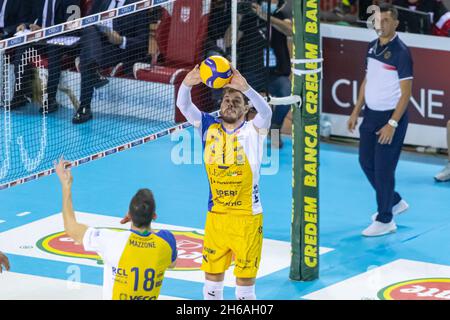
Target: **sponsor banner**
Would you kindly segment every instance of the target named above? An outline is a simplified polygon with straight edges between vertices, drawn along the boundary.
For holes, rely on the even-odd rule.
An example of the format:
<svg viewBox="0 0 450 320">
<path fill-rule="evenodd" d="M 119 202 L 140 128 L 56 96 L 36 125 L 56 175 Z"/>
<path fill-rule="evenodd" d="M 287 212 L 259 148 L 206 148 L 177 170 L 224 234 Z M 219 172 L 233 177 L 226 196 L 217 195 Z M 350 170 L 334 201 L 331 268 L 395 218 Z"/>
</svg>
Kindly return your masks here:
<svg viewBox="0 0 450 320">
<path fill-rule="evenodd" d="M 97 22 L 115 18 L 117 15 L 122 16 L 129 15 L 136 12 L 148 9 L 149 8 L 166 3 L 174 2 L 176 0 L 155 0 L 153 4 L 151 0 L 144 1 L 141 1 L 125 7 L 104 12 L 94 15 L 74 20 L 45 29 L 41 30 L 44 34 L 40 37 L 47 38 L 61 33 L 64 31 L 68 31 L 75 30 L 80 28 Z M 24 36 L 18 36 L 4 41 L 0 42 L 0 50 L 8 48 L 16 47 L 22 44 L 37 40 L 33 38 L 29 39 Z"/>
<path fill-rule="evenodd" d="M 8 48 L 14 46 L 20 45 L 20 44 L 24 43 L 25 39 L 25 37 L 23 36 L 19 36 L 21 37 L 16 37 L 11 39 L 7 41 L 7 46 Z"/>
<path fill-rule="evenodd" d="M 45 34 L 41 31 L 37 31 L 37 32 L 32 33 L 28 35 L 27 36 L 26 40 L 27 42 L 31 42 L 35 40 L 37 40 L 43 37 L 44 35 Z"/>
<path fill-rule="evenodd" d="M 136 9 L 138 10 L 147 9 L 145 8 L 150 8 L 152 5 L 152 1 L 150 0 L 146 1 L 143 1 L 136 4 Z"/>
<path fill-rule="evenodd" d="M 92 156 L 92 160 L 96 160 L 104 157 L 105 155 L 105 153 L 100 153 Z"/>
<path fill-rule="evenodd" d="M 143 140 L 137 140 L 139 141 L 132 142 L 131 145 L 132 148 L 137 146 L 143 144 Z"/>
<path fill-rule="evenodd" d="M 47 29 L 45 29 L 45 36 L 48 37 L 55 35 L 62 32 L 63 30 L 63 26 L 65 25 L 56 25 L 58 26 L 54 26 Z"/>
<path fill-rule="evenodd" d="M 421 42 L 427 44 L 428 48 L 424 45 L 418 47 L 411 43 L 410 35 L 399 33 L 399 37 L 406 42 L 411 52 L 414 64 L 414 74 L 412 95 L 408 109 L 410 124 L 423 126 L 419 136 L 416 132 L 408 131 L 405 143 L 409 144 L 447 148 L 445 137 L 441 137 L 429 128 L 445 128 L 447 122 L 450 118 L 450 83 L 447 76 L 450 71 L 450 50 L 443 45 L 442 49 L 436 48 L 436 41 L 449 41 L 445 39 L 435 39 L 429 40 L 429 36 L 414 35 L 416 42 Z M 359 133 L 352 135 L 346 129 L 346 122 L 357 99 L 359 88 L 365 76 L 366 62 L 366 55 L 368 48 L 368 43 L 376 38 L 375 33 L 371 30 L 347 27 L 340 27 L 344 31 L 338 39 L 332 30 L 324 26 L 323 43 L 324 65 L 323 90 L 322 96 L 323 102 L 322 111 L 329 116 L 332 123 L 332 134 L 351 137 L 359 137 Z M 345 116 L 345 121 L 339 120 L 338 116 Z M 362 40 L 362 33 L 366 35 Z"/>
<path fill-rule="evenodd" d="M 90 16 L 83 18 L 82 17 L 82 22 L 81 24 L 83 27 L 89 25 L 96 23 L 99 21 L 100 17 L 99 15 L 94 15 L 96 16 Z"/>
<path fill-rule="evenodd" d="M 102 21 L 111 19 L 115 17 L 116 17 L 116 9 L 113 10 L 101 13 L 100 16 L 100 20 Z"/>
<path fill-rule="evenodd" d="M 64 31 L 69 31 L 79 29 L 81 24 L 81 20 L 76 20 L 74 21 L 68 22 L 68 23 L 64 25 Z"/>
<path fill-rule="evenodd" d="M 135 5 L 133 4 L 131 5 L 119 8 L 118 11 L 118 16 L 121 16 L 126 15 L 135 11 Z"/>
<path fill-rule="evenodd" d="M 432 300 L 445 300 L 450 301 L 450 266 L 402 259 L 400 259 L 379 267 L 375 267 L 361 274 L 312 293 L 302 297 L 306 299 L 321 300 Z"/>
<path fill-rule="evenodd" d="M 83 245 L 74 243 L 74 241 L 64 234 L 62 215 L 59 213 L 48 217 L 7 231 L 0 234 L 0 243 L 2 243 L 2 252 L 23 255 L 36 258 L 100 267 L 104 265 L 96 253 L 84 251 Z M 162 229 L 171 230 L 177 239 L 178 257 L 176 270 L 166 272 L 166 278 L 194 281 L 204 283 L 204 273 L 200 269 L 202 258 L 203 236 L 203 230 L 171 225 L 153 223 L 151 227 L 157 230 Z M 290 253 L 290 243 L 268 239 L 264 239 L 260 271 L 258 277 L 262 277 L 289 267 Z M 129 224 L 125 225 L 119 224 L 120 218 L 96 214 L 76 212 L 79 222 L 91 226 L 114 229 L 118 232 L 129 227 Z M 235 279 L 232 273 L 234 267 L 230 267 L 226 274 L 225 285 L 230 286 L 235 286 Z M 321 248 L 321 254 L 331 251 L 331 248 Z"/>
<path fill-rule="evenodd" d="M 37 179 L 37 175 L 33 175 L 33 176 L 28 177 L 22 180 L 25 182 L 23 183 L 27 182 Z"/>
</svg>

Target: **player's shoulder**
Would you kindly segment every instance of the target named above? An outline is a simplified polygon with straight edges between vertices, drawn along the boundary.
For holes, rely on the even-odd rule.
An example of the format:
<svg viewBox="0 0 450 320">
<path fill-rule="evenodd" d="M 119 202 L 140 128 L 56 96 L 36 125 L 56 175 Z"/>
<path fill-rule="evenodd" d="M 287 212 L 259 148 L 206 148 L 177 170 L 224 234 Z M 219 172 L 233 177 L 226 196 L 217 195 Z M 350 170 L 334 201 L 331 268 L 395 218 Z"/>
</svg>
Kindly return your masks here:
<svg viewBox="0 0 450 320">
<path fill-rule="evenodd" d="M 155 233 L 155 235 L 169 243 L 170 246 L 173 247 L 175 246 L 176 248 L 176 240 L 174 235 L 171 231 L 167 230 L 159 230 L 159 231 Z"/>
<path fill-rule="evenodd" d="M 131 231 L 127 230 L 116 230 L 108 228 L 90 228 L 87 230 L 91 230 L 91 236 L 93 237 L 109 239 L 114 239 L 125 238 L 129 237 Z"/>
<path fill-rule="evenodd" d="M 402 53 L 410 55 L 410 50 L 408 46 L 402 41 L 398 35 L 397 34 L 395 39 L 394 39 L 392 44 L 394 48 L 394 50 L 400 53 Z"/>
<path fill-rule="evenodd" d="M 202 127 L 203 131 L 207 130 L 210 126 L 221 123 L 220 122 L 220 120 L 206 112 L 202 112 Z"/>
</svg>

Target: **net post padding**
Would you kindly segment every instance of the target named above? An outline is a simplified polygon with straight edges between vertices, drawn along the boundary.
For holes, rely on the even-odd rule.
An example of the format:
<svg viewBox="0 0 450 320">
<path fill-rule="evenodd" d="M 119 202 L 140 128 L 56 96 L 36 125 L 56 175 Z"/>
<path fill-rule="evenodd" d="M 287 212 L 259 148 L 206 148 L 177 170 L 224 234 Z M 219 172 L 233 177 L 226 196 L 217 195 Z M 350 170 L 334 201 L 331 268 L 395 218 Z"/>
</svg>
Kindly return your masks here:
<svg viewBox="0 0 450 320">
<path fill-rule="evenodd" d="M 299 95 L 303 103 L 302 108 L 293 108 L 293 126 L 292 130 L 293 148 L 293 173 L 292 186 L 293 193 L 292 212 L 291 241 L 292 251 L 289 279 L 300 281 L 309 281 L 317 279 L 319 275 L 319 192 L 318 188 L 319 182 L 319 168 L 320 90 L 320 74 L 322 70 L 317 65 L 321 62 L 320 51 L 320 25 L 319 14 L 320 8 L 319 1 L 303 0 L 293 2 L 294 32 L 294 55 L 293 64 L 305 64 L 303 69 L 293 68 L 293 95 Z"/>
</svg>

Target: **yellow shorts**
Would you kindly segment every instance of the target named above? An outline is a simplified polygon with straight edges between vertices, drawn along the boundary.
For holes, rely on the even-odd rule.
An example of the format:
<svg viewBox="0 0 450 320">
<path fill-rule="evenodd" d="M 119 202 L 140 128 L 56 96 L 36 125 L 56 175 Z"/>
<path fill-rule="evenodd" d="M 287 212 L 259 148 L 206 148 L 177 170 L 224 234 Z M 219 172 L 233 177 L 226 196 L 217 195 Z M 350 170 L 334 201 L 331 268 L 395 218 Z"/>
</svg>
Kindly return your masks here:
<svg viewBox="0 0 450 320">
<path fill-rule="evenodd" d="M 239 215 L 219 214 L 208 212 L 206 221 L 203 254 L 203 259 L 201 268 L 204 272 L 215 274 L 224 272 L 228 269 L 232 262 L 233 256 L 235 266 L 234 271 L 234 275 L 239 278 L 255 278 L 259 267 L 261 255 L 263 236 L 263 218 L 262 214 L 252 215 Z"/>
</svg>

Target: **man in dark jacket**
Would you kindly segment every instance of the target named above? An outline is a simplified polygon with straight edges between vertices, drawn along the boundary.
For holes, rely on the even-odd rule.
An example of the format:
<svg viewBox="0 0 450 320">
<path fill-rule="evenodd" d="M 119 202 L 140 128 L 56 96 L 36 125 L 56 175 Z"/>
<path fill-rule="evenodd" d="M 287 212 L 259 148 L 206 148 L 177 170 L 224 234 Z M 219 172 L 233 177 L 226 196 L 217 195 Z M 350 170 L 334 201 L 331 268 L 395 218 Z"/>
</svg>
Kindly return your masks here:
<svg viewBox="0 0 450 320">
<path fill-rule="evenodd" d="M 111 20 L 104 24 L 93 26 L 83 29 L 81 40 L 80 70 L 81 74 L 81 84 L 80 107 L 76 112 L 72 119 L 72 123 L 76 124 L 80 124 L 92 119 L 91 105 L 94 89 L 104 85 L 104 81 L 99 77 L 99 69 L 111 67 L 123 62 L 124 73 L 128 75 L 132 75 L 132 68 L 135 62 L 145 59 L 148 54 L 149 32 L 149 27 L 153 19 L 157 19 L 157 16 L 146 10 L 130 15 Z M 97 0 L 92 7 L 92 14 L 118 8 L 136 2 L 136 0 Z"/>
</svg>

